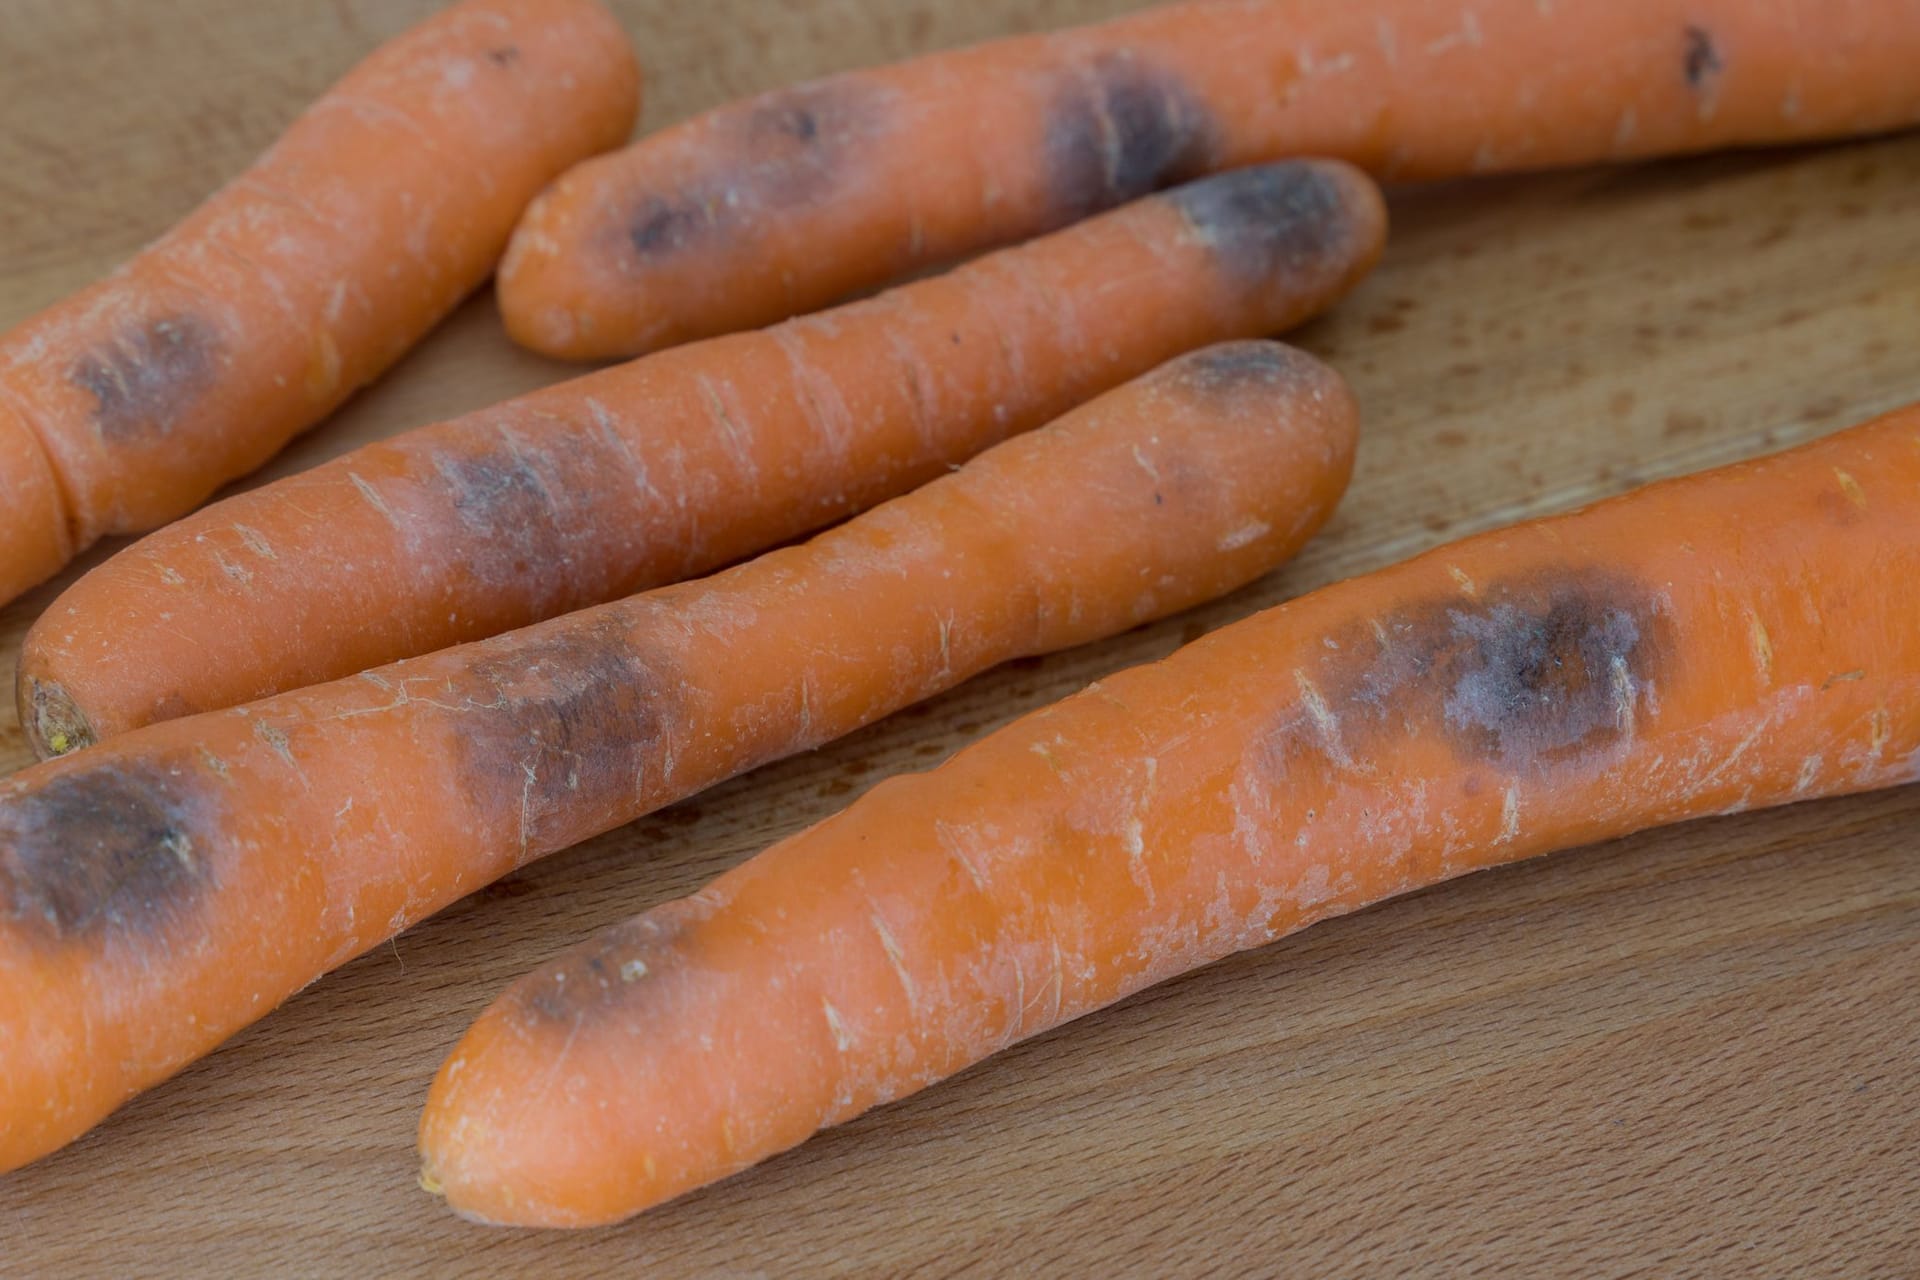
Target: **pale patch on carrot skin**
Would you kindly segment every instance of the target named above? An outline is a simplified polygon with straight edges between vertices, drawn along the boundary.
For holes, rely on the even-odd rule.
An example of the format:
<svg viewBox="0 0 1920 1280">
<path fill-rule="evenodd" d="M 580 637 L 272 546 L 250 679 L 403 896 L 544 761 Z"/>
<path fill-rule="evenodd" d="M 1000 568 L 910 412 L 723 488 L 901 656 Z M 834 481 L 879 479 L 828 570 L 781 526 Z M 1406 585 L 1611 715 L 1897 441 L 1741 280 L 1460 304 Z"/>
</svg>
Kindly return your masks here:
<svg viewBox="0 0 1920 1280">
<path fill-rule="evenodd" d="M 93 420 L 102 439 L 108 443 L 143 443 L 169 434 L 190 411 L 195 400 L 212 386 L 218 371 L 220 342 L 213 328 L 189 313 L 170 313 L 121 330 L 78 359 L 69 373 L 71 381 L 94 398 Z"/>
<path fill-rule="evenodd" d="M 1863 510 L 1869 505 L 1864 491 L 1855 477 L 1843 469 L 1835 468 L 1834 475 L 1844 496 L 1855 507 Z"/>
<path fill-rule="evenodd" d="M 74 770 L 11 797 L 0 808 L 0 916 L 50 946 L 108 937 L 155 938 L 166 934 L 189 914 L 196 900 L 216 884 L 215 871 L 204 851 L 218 846 L 207 834 L 222 829 L 211 799 L 189 769 L 156 761 L 105 759 L 96 763 L 83 756 Z"/>
</svg>

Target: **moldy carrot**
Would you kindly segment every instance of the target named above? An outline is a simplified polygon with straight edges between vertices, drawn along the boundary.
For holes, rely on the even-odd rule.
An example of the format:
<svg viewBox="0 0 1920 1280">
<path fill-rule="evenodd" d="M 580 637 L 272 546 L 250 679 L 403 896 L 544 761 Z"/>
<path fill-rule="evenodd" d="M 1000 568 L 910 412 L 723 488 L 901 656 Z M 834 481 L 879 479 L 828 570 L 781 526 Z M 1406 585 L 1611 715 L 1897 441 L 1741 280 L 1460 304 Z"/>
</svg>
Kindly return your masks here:
<svg viewBox="0 0 1920 1280">
<path fill-rule="evenodd" d="M 56 754 L 161 719 L 224 707 L 490 635 L 712 569 L 874 505 L 1179 353 L 1218 340 L 1273 334 L 1328 308 L 1366 273 L 1382 250 L 1386 212 L 1376 187 L 1339 163 L 1289 162 L 1207 179 L 891 293 L 762 332 L 728 336 L 600 372 L 356 451 L 319 468 L 222 502 L 138 543 L 81 580 L 44 613 L 26 639 L 17 682 L 22 721 L 40 755 Z"/>
<path fill-rule="evenodd" d="M 1920 407 L 1909 410 L 1774 457 L 1658 484 L 1582 511 L 1478 536 L 1271 609 L 1003 728 L 931 772 L 884 781 L 839 815 L 770 848 L 699 891 L 605 931 L 519 981 L 484 1013 L 441 1068 L 422 1119 L 423 1182 L 470 1218 L 530 1226 L 608 1223 L 742 1169 L 874 1106 L 930 1085 L 1005 1047 L 1186 971 L 1346 911 L 1481 868 L 1680 820 L 1920 780 L 1920 637 L 1906 589 L 1920 578 Z"/>
<path fill-rule="evenodd" d="M 1356 409 L 1342 381 L 1323 365 L 1275 343 L 1234 343 L 1186 356 L 819 538 L 726 571 L 475 644 L 243 707 L 149 727 L 0 781 L 0 1157 L 6 1169 L 68 1142 L 134 1093 L 175 1072 L 333 967 L 527 861 L 618 825 L 767 760 L 816 746 L 1008 659 L 1083 643 L 1230 591 L 1282 562 L 1326 520 L 1351 473 Z"/>
<path fill-rule="evenodd" d="M 1773 144 L 1898 128 L 1920 121 L 1920 7 L 1894 0 L 1213 0 L 1164 6 L 1099 25 L 988 43 L 785 88 L 703 114 L 571 171 L 527 211 L 502 266 L 499 293 L 509 332 L 530 348 L 569 359 L 627 355 L 808 311 L 921 266 L 1020 239 L 1203 172 L 1300 155 L 1343 157 L 1387 178 L 1412 180 L 1633 159 L 1737 145 Z"/>
<path fill-rule="evenodd" d="M 144 531 L 185 513 L 229 480 L 250 471 L 388 367 L 492 271 L 517 217 L 541 187 L 573 163 L 625 140 L 637 110 L 639 74 L 619 26 L 596 0 L 465 0 L 380 47 L 303 113 L 261 158 L 162 238 L 99 283 L 23 322 L 0 339 L 0 603 L 39 583 L 103 535 Z"/>
</svg>

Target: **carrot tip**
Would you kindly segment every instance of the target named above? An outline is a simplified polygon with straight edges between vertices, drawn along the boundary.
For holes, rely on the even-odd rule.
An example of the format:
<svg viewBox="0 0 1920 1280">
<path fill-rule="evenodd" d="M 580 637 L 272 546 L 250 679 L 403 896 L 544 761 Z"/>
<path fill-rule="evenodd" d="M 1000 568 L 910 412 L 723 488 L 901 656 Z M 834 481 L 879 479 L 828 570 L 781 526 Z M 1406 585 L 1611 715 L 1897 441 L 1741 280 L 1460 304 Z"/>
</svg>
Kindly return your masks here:
<svg viewBox="0 0 1920 1280">
<path fill-rule="evenodd" d="M 94 745 L 98 738 L 86 714 L 60 684 L 23 675 L 22 710 L 26 713 L 23 717 L 32 748 L 40 759 L 47 759 Z"/>
</svg>

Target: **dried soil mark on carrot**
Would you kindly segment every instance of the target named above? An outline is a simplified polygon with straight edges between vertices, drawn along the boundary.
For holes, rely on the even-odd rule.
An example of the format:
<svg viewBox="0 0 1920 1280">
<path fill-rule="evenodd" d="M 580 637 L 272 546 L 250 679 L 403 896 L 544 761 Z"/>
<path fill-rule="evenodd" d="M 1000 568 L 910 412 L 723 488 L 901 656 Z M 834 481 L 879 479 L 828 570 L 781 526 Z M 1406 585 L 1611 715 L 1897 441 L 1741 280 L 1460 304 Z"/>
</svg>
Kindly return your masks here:
<svg viewBox="0 0 1920 1280">
<path fill-rule="evenodd" d="M 1185 186 L 1169 197 L 1208 247 L 1226 275 L 1251 287 L 1269 287 L 1279 271 L 1307 272 L 1336 259 L 1350 260 L 1354 241 L 1361 232 L 1339 181 L 1314 165 L 1289 163 L 1229 172 Z"/>
<path fill-rule="evenodd" d="M 168 435 L 197 399 L 212 384 L 218 363 L 216 334 L 205 324 L 191 315 L 174 313 L 128 327 L 76 360 L 70 372 L 71 382 L 94 397 L 93 419 L 102 438 L 112 444 L 137 442 Z"/>
<path fill-rule="evenodd" d="M 7 917 L 52 944 L 95 938 L 109 930 L 154 936 L 185 916 L 214 881 L 207 815 L 211 800 L 195 783 L 193 773 L 152 763 L 108 759 L 57 776 L 0 802 L 0 901 Z"/>
<path fill-rule="evenodd" d="M 705 147 L 710 158 L 703 170 L 675 194 L 646 196 L 626 221 L 625 237 L 633 253 L 642 259 L 673 254 L 694 243 L 764 213 L 816 203 L 829 198 L 842 182 L 844 167 L 881 123 L 884 114 L 871 89 L 852 83 L 821 83 L 777 91 L 716 115 Z"/>
<path fill-rule="evenodd" d="M 604 814 L 624 805 L 642 783 L 668 727 L 677 721 L 680 683 L 663 661 L 634 654 L 623 626 L 611 618 L 591 626 L 570 626 L 540 644 L 522 644 L 510 654 L 475 659 L 462 677 L 453 695 L 477 714 L 457 729 L 463 767 L 478 807 L 517 832 L 528 847 L 548 848 L 595 827 Z"/>
<path fill-rule="evenodd" d="M 1048 111 L 1044 144 L 1046 171 L 1056 220 L 1063 224 L 1108 209 L 1208 169 L 1217 150 L 1217 126 L 1207 111 L 1179 79 L 1129 53 L 1109 53 L 1087 66 L 1062 72 L 1061 85 Z"/>
</svg>

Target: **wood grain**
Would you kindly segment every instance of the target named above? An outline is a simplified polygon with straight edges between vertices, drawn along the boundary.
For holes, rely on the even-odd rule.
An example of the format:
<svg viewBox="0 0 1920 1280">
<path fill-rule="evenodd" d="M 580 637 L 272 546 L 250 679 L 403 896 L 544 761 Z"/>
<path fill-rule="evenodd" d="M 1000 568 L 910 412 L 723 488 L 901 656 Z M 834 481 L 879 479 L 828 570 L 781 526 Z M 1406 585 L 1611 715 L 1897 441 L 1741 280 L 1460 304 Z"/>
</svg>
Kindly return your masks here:
<svg viewBox="0 0 1920 1280">
<path fill-rule="evenodd" d="M 1920 788 L 1687 826 L 1471 878 L 1329 924 L 1142 994 L 621 1229 L 561 1237 L 486 1231 L 461 1224 L 413 1186 L 412 1129 L 432 1071 L 470 1018 L 508 980 L 581 933 L 680 893 L 897 771 L 925 767 L 996 724 L 1260 607 L 1461 534 L 1816 435 L 1920 394 L 1920 137 L 1400 192 L 1387 263 L 1343 310 L 1299 336 L 1350 374 L 1367 414 L 1360 470 L 1342 514 L 1297 565 L 1223 603 L 1090 649 L 1001 671 L 817 754 L 772 767 L 523 872 L 353 963 L 66 1151 L 0 1181 L 0 1274 L 257 1273 L 808 1274 L 1909 1274 L 1920 1254 L 1920 929 Z M 9 0 L 0 42 L 0 327 L 108 269 L 249 159 L 305 101 L 373 44 L 433 7 L 430 0 Z M 649 127 L 782 81 L 947 44 L 1118 12 L 1115 0 L 627 1 L 619 5 L 651 71 Z M 565 371 L 512 349 L 484 297 L 267 474 L 554 380 Z M 0 649 L 10 658 L 58 582 L 0 613 Z M 0 711 L 0 772 L 28 762 L 11 709 Z"/>
</svg>

